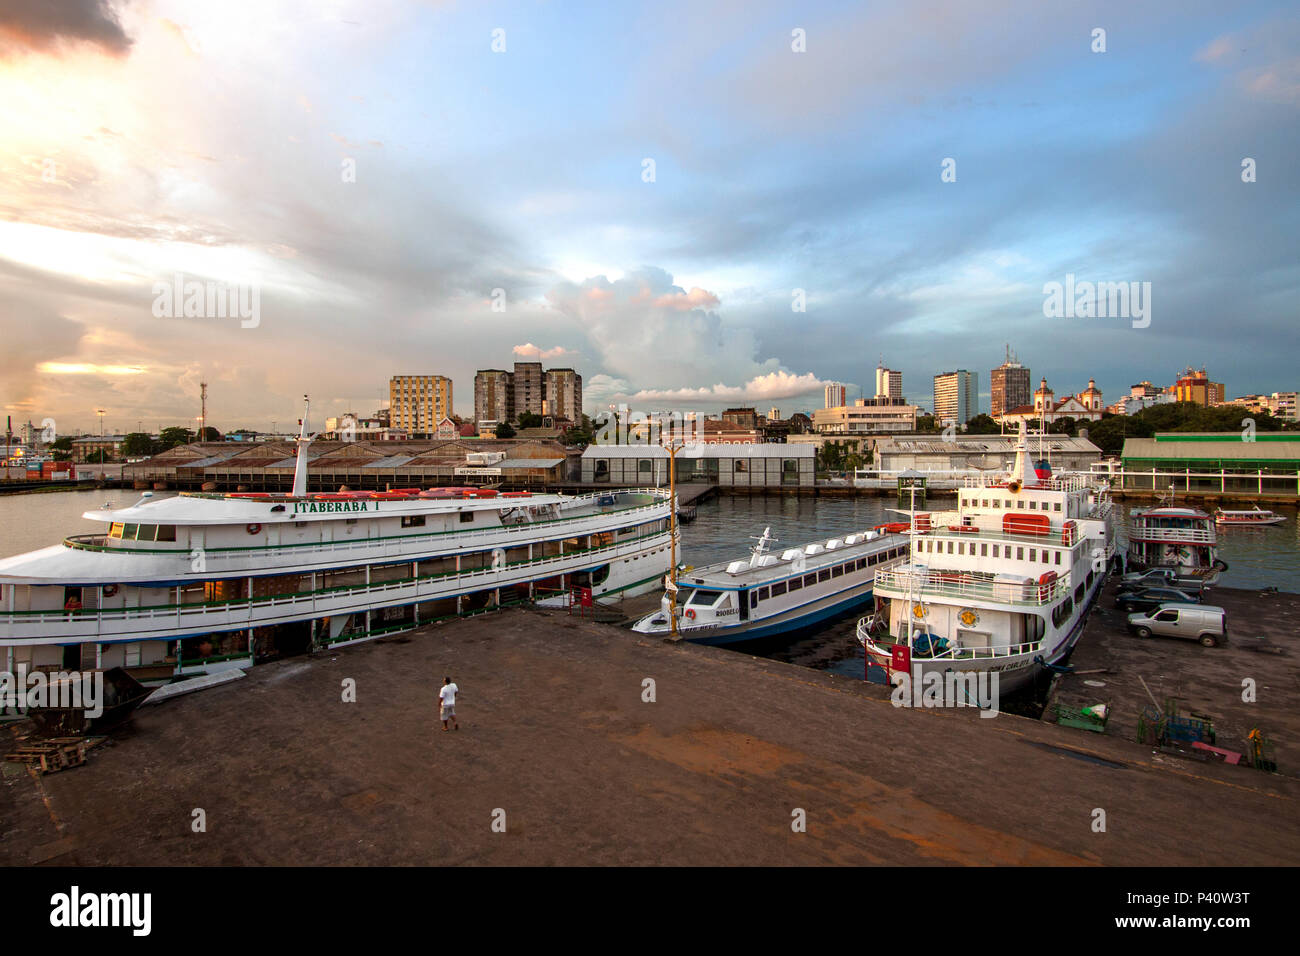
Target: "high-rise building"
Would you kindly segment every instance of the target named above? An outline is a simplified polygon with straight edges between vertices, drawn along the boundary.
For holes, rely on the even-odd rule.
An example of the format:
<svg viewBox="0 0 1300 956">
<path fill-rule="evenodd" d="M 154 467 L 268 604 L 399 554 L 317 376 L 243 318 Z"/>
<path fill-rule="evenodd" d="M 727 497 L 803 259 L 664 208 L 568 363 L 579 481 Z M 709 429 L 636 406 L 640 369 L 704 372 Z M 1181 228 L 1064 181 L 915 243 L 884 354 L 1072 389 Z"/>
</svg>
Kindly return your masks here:
<svg viewBox="0 0 1300 956">
<path fill-rule="evenodd" d="M 501 369 L 485 369 L 476 371 L 475 382 L 475 423 L 490 422 L 496 423 L 507 422 L 514 418 L 513 402 L 514 394 L 512 373 Z"/>
<path fill-rule="evenodd" d="M 884 398 L 897 399 L 902 397 L 901 372 L 885 368 L 882 364 L 877 366 L 875 378 L 875 398 Z"/>
<path fill-rule="evenodd" d="M 581 421 L 582 405 L 582 377 L 571 368 L 556 368 L 545 371 L 545 407 L 544 414 L 577 422 Z"/>
<path fill-rule="evenodd" d="M 964 425 L 979 412 L 977 373 L 959 369 L 952 372 L 942 373 L 934 377 L 934 416 L 937 422 Z"/>
<path fill-rule="evenodd" d="M 991 415 L 996 419 L 1011 409 L 1030 404 L 1032 398 L 1030 369 L 1022 365 L 1008 347 L 1004 363 L 991 371 Z"/>
<path fill-rule="evenodd" d="M 1225 392 L 1224 383 L 1210 382 L 1205 368 L 1195 369 L 1188 367 L 1178 378 L 1173 388 L 1177 402 L 1191 402 L 1204 406 L 1223 404 Z"/>
<path fill-rule="evenodd" d="M 513 371 L 514 415 L 516 417 L 525 413 L 531 413 L 539 416 L 544 414 L 544 404 L 546 397 L 543 368 L 541 362 L 515 362 Z"/>
<path fill-rule="evenodd" d="M 832 408 L 841 407 L 845 405 L 846 388 L 842 383 L 832 382 L 825 386 L 825 408 Z"/>
<path fill-rule="evenodd" d="M 414 435 L 435 433 L 439 422 L 453 413 L 452 379 L 439 375 L 426 375 L 397 375 L 390 378 L 390 419 L 392 427 L 404 429 Z"/>
<path fill-rule="evenodd" d="M 767 418 L 771 422 L 780 421 L 781 417 L 779 408 L 775 407 L 770 407 Z"/>
</svg>

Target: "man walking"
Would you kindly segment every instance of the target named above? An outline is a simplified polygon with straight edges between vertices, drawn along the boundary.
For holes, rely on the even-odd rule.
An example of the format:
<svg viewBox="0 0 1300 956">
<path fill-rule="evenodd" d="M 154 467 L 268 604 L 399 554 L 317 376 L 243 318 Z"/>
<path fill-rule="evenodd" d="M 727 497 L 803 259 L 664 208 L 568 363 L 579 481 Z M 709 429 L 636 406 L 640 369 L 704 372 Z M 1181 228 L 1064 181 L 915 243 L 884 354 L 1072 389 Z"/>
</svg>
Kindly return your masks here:
<svg viewBox="0 0 1300 956">
<path fill-rule="evenodd" d="M 447 732 L 449 721 L 453 724 L 455 730 L 459 730 L 459 726 L 455 711 L 455 701 L 458 687 L 448 675 L 444 680 L 444 685 L 440 690 L 439 695 L 441 704 L 440 711 L 443 732 Z"/>
</svg>

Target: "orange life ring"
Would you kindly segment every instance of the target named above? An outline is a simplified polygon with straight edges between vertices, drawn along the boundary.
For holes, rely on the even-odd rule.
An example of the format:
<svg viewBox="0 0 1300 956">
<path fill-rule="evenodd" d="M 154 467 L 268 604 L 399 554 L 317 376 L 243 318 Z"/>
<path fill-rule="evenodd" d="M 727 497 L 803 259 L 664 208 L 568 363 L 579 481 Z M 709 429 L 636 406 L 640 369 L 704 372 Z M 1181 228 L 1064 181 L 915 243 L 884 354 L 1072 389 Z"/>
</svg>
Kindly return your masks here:
<svg viewBox="0 0 1300 956">
<path fill-rule="evenodd" d="M 251 535 L 258 535 L 262 529 L 262 525 L 257 523 L 251 523 L 247 525 L 246 531 Z"/>
</svg>

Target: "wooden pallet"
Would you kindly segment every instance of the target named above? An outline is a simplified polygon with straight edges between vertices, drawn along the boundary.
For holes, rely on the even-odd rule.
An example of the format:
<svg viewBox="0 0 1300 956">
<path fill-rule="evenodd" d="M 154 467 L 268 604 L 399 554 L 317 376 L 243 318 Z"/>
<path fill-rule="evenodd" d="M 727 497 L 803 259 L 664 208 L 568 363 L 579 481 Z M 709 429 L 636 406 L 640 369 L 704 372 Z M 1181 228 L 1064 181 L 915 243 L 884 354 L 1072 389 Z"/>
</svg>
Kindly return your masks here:
<svg viewBox="0 0 1300 956">
<path fill-rule="evenodd" d="M 40 772 L 46 774 L 85 764 L 87 750 L 99 741 L 76 737 L 72 738 L 62 737 L 31 741 L 22 744 L 5 756 L 9 761 L 21 762 L 33 767 L 39 767 Z"/>
</svg>

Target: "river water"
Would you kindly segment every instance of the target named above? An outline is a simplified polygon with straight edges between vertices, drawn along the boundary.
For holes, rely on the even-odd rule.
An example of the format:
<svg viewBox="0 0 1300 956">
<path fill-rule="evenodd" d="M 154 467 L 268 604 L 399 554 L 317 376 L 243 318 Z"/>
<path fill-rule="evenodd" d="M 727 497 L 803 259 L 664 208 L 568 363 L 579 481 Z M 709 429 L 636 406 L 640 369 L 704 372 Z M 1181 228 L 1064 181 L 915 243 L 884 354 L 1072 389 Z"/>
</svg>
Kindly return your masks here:
<svg viewBox="0 0 1300 956">
<path fill-rule="evenodd" d="M 682 526 L 682 561 L 696 566 L 745 557 L 757 536 L 770 526 L 777 550 L 905 519 L 892 497 L 825 498 L 761 496 L 722 496 L 698 506 L 696 520 Z M 127 490 L 98 490 L 0 496 L 0 558 L 55 544 L 69 535 L 104 531 L 103 525 L 80 517 L 84 511 L 104 507 L 122 507 L 138 500 L 139 492 Z M 1219 536 L 1219 554 L 1231 567 L 1219 580 L 1222 586 L 1250 589 L 1272 586 L 1285 591 L 1300 591 L 1300 525 L 1294 508 L 1278 511 L 1288 518 L 1284 524 L 1272 527 L 1223 529 Z M 863 650 L 854 637 L 858 614 L 852 614 L 792 643 L 787 640 L 772 646 L 745 646 L 745 651 L 822 669 L 858 676 L 864 674 Z M 932 497 L 927 505 L 934 510 L 955 506 L 955 499 Z M 1126 512 L 1145 505 L 1122 505 Z"/>
</svg>

